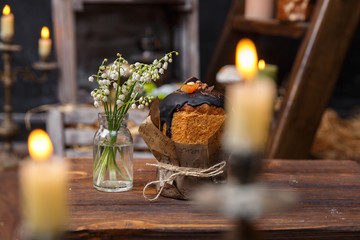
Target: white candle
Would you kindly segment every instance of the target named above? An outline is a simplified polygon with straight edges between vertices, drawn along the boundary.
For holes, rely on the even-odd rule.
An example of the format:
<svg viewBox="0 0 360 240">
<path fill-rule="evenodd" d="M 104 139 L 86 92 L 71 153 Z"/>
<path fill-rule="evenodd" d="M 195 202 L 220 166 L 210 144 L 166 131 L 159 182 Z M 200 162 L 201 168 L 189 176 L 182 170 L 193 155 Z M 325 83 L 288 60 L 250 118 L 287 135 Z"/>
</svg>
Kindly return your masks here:
<svg viewBox="0 0 360 240">
<path fill-rule="evenodd" d="M 39 49 L 38 47 L 40 57 L 42 61 L 47 61 L 51 53 L 52 41 L 49 37 L 50 37 L 49 29 L 48 28 L 44 26 L 41 31 L 41 37 L 39 40 L 38 45 L 39 43 Z"/>
<path fill-rule="evenodd" d="M 247 83 L 237 83 L 228 86 L 226 90 L 227 98 L 226 102 L 227 116 L 224 137 L 224 147 L 230 152 L 242 154 L 258 153 L 263 151 L 268 138 L 272 116 L 273 106 L 275 95 L 275 87 L 274 82 L 268 79 L 255 79 L 254 81 Z"/>
<path fill-rule="evenodd" d="M 226 101 L 225 105 L 227 113 L 227 118 L 225 123 L 224 142 L 224 148 L 229 152 L 240 154 L 245 154 L 260 153 L 264 150 L 270 128 L 270 124 L 272 120 L 273 103 L 275 98 L 276 88 L 274 82 L 268 78 L 261 78 L 257 76 L 258 72 L 257 52 L 254 43 L 249 39 L 243 39 L 237 44 L 236 55 L 236 67 L 239 73 L 245 81 L 228 85 L 226 89 Z"/>
<path fill-rule="evenodd" d="M 30 134 L 29 141 L 29 151 L 32 159 L 25 160 L 21 165 L 19 173 L 21 192 L 23 219 L 23 224 L 25 235 L 30 238 L 53 237 L 61 234 L 64 229 L 66 221 L 66 201 L 67 165 L 62 161 L 63 159 L 51 156 L 52 152 L 52 147 L 50 139 L 44 131 L 40 130 L 35 130 Z"/>
<path fill-rule="evenodd" d="M 9 5 L 5 5 L 4 9 L 3 10 L 3 14 L 1 17 L 1 37 L 2 41 L 7 42 L 7 43 L 12 41 L 14 34 L 14 16 L 11 12 Z"/>
<path fill-rule="evenodd" d="M 272 0 L 246 0 L 245 3 L 245 18 L 254 19 L 268 19 L 273 17 L 274 1 Z"/>
</svg>

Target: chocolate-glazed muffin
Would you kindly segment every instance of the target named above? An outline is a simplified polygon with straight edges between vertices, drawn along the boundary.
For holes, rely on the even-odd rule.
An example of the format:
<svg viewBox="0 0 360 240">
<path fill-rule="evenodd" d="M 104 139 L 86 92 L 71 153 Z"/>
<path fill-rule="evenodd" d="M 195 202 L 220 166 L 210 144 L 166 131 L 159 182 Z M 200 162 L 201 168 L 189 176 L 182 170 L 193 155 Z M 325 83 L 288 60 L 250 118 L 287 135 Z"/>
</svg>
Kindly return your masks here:
<svg viewBox="0 0 360 240">
<path fill-rule="evenodd" d="M 170 94 L 161 101 L 159 105 L 160 113 L 160 130 L 175 142 L 191 144 L 207 144 L 207 140 L 216 132 L 223 123 L 225 119 L 224 102 L 224 96 L 220 93 L 214 90 L 214 87 L 208 87 L 206 83 L 203 83 L 194 76 L 186 81 L 182 87 Z"/>
</svg>

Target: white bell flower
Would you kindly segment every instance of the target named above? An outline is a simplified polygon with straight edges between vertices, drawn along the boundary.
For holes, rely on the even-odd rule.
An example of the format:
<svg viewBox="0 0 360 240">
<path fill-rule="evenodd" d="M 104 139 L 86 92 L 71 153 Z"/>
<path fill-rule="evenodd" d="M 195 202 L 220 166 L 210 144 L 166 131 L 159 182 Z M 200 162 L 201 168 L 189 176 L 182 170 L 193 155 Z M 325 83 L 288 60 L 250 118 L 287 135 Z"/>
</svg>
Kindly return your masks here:
<svg viewBox="0 0 360 240">
<path fill-rule="evenodd" d="M 119 107 L 123 105 L 123 101 L 119 100 L 117 100 L 116 103 Z"/>
<path fill-rule="evenodd" d="M 163 65 L 163 69 L 167 70 L 168 66 L 168 62 L 165 62 Z"/>
<path fill-rule="evenodd" d="M 124 99 L 125 101 L 125 95 L 121 94 L 122 95 L 119 95 L 118 99 L 123 101 Z"/>
</svg>

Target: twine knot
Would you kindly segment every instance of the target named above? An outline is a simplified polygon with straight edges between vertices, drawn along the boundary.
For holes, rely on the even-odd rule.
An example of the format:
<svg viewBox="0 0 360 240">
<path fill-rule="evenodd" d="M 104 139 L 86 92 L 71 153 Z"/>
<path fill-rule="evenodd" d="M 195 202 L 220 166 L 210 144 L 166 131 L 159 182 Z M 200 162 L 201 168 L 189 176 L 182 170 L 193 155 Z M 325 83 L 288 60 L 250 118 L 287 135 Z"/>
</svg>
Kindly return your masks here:
<svg viewBox="0 0 360 240">
<path fill-rule="evenodd" d="M 204 178 L 213 177 L 222 174 L 226 165 L 226 164 L 225 160 L 221 162 L 216 164 L 206 169 L 175 166 L 173 165 L 159 162 L 155 164 L 152 164 L 148 163 L 145 165 L 153 166 L 158 167 L 156 168 L 168 170 L 174 172 L 167 179 L 159 180 L 152 181 L 146 184 L 143 190 L 143 194 L 144 198 L 150 201 L 154 201 L 155 200 L 159 197 L 163 190 L 165 186 L 165 183 L 169 183 L 169 184 L 177 178 L 175 177 L 182 176 L 188 176 Z M 146 190 L 149 186 L 154 184 L 158 184 L 159 183 L 160 184 L 160 188 L 157 194 L 154 198 L 148 198 L 146 194 Z"/>
</svg>

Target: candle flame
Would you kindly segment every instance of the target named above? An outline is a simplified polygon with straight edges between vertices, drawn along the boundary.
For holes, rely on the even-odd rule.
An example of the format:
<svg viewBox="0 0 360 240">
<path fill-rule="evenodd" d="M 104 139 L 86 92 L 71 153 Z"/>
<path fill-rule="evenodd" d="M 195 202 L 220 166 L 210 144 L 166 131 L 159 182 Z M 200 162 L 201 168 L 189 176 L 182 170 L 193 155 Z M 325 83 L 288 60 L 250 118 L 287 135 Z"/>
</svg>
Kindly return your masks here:
<svg viewBox="0 0 360 240">
<path fill-rule="evenodd" d="M 260 61 L 259 59 L 258 68 L 260 70 L 264 70 L 266 65 L 264 60 L 262 58 Z"/>
<path fill-rule="evenodd" d="M 34 129 L 30 134 L 28 140 L 28 147 L 31 158 L 37 161 L 45 161 L 52 155 L 53 151 L 53 146 L 49 136 L 47 134 L 44 130 L 38 129 Z"/>
<path fill-rule="evenodd" d="M 43 28 L 42 26 L 41 34 L 41 38 L 46 39 L 48 39 L 50 35 L 50 33 L 48 27 L 44 26 Z"/>
<path fill-rule="evenodd" d="M 3 9 L 3 15 L 9 15 L 11 12 L 10 6 L 9 5 L 5 5 L 5 7 Z"/>
<path fill-rule="evenodd" d="M 239 74 L 244 77 L 245 80 L 250 80 L 257 75 L 257 65 L 258 59 L 255 44 L 249 39 L 243 39 L 238 42 L 236 49 L 236 67 Z"/>
</svg>

